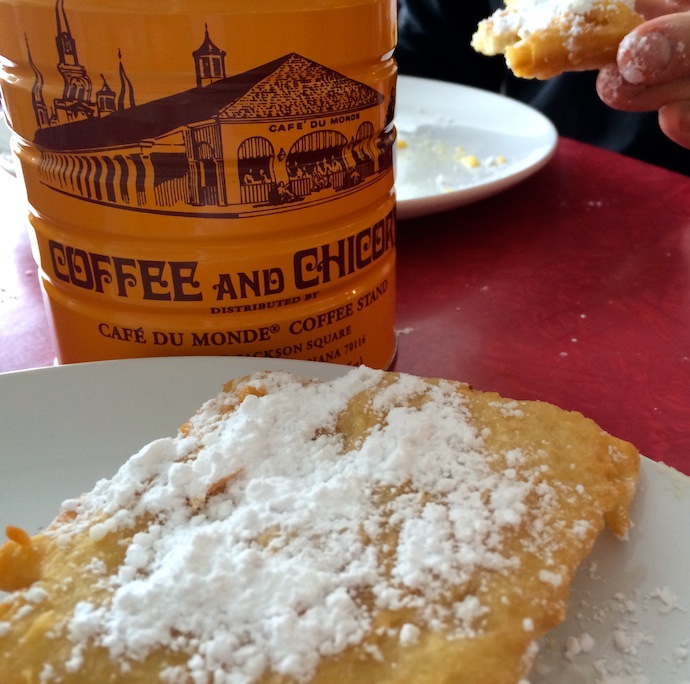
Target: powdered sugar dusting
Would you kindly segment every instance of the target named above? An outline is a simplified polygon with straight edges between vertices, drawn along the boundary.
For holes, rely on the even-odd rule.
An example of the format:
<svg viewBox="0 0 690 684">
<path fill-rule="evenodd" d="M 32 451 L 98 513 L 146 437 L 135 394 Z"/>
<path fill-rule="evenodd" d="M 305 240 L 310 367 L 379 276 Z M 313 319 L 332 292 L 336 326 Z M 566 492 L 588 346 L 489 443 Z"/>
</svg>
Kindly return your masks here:
<svg viewBox="0 0 690 684">
<path fill-rule="evenodd" d="M 555 18 L 564 17 L 569 17 L 569 32 L 576 32 L 586 25 L 578 19 L 597 7 L 615 3 L 605 0 L 508 0 L 507 4 L 509 11 L 499 10 L 491 16 L 497 31 L 504 32 L 517 32 L 522 39 L 536 31 L 540 31 L 552 24 Z M 635 6 L 633 0 L 620 0 L 631 9 Z"/>
<path fill-rule="evenodd" d="M 370 408 L 386 417 L 357 445 L 346 445 L 333 429 L 351 397 L 379 383 L 383 373 L 361 367 L 328 384 L 304 384 L 283 373 L 252 383 L 282 390 L 260 398 L 249 393 L 237 408 L 223 407 L 221 398 L 209 401 L 194 419 L 190 434 L 153 442 L 128 461 L 112 479 L 99 482 L 89 496 L 64 504 L 75 518 L 60 530 L 62 544 L 74 533 L 88 529 L 93 540 L 151 521 L 132 536 L 122 565 L 108 582 L 109 602 L 80 602 L 66 627 L 74 646 L 68 668 L 79 671 L 84 647 L 102 645 L 122 668 L 160 647 L 197 653 L 186 662 L 166 668 L 161 679 L 168 684 L 213 679 L 215 684 L 251 684 L 267 670 L 307 682 L 321 658 L 364 642 L 372 626 L 372 610 L 410 608 L 417 617 L 399 628 L 399 643 L 415 644 L 422 628 L 450 627 L 457 635 L 472 635 L 486 609 L 473 594 L 445 608 L 432 601 L 448 594 L 449 586 L 467 581 L 478 567 L 502 571 L 515 568 L 515 559 L 501 554 L 502 531 L 520 524 L 532 484 L 493 472 L 482 448 L 484 442 L 467 420 L 467 408 L 451 383 L 440 382 L 432 391 L 434 402 L 406 405 L 425 389 L 419 380 L 406 375 L 379 394 Z M 370 540 L 383 543 L 395 529 L 389 560 L 382 562 Z M 546 505 L 552 498 L 543 482 L 538 493 Z M 543 581 L 557 583 L 561 576 L 547 572 Z M 518 464 L 522 453 L 513 449 L 508 460 Z M 358 599 L 365 587 L 373 605 Z M 102 583 L 103 567 L 92 568 Z"/>
<path fill-rule="evenodd" d="M 654 684 L 661 682 L 672 684 L 690 684 L 690 623 L 687 618 L 687 610 L 671 587 L 661 585 L 644 592 L 637 590 L 627 592 L 617 591 L 609 596 L 606 591 L 606 580 L 599 575 L 599 569 L 594 562 L 589 564 L 590 588 L 597 596 L 591 597 L 574 587 L 577 596 L 571 607 L 570 625 L 561 638 L 558 628 L 541 642 L 543 658 L 536 663 L 531 684 L 549 684 L 556 678 L 564 684 Z"/>
</svg>

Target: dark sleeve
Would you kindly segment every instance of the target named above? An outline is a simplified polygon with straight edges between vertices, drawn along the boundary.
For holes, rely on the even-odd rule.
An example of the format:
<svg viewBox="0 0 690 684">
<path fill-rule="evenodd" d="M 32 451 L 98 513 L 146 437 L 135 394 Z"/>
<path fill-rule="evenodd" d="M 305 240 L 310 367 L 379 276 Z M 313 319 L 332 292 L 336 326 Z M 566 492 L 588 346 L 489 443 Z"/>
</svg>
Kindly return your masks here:
<svg viewBox="0 0 690 684">
<path fill-rule="evenodd" d="M 504 70 L 502 57 L 490 58 L 477 54 L 470 46 L 471 38 L 479 21 L 489 15 L 492 10 L 490 0 L 398 0 L 399 15 L 398 22 L 398 46 L 396 52 L 400 73 L 460 83 L 492 90 L 499 89 Z"/>
<path fill-rule="evenodd" d="M 610 108 L 599 99 L 596 90 L 596 71 L 575 73 L 566 73 L 547 81 L 534 81 L 518 79 L 511 75 L 506 76 L 504 91 L 506 95 L 527 103 L 544 114 L 554 122 L 560 135 L 591 144 L 690 175 L 690 151 L 673 142 L 663 134 L 658 124 L 658 115 L 657 111 L 641 112 L 625 112 Z"/>
</svg>

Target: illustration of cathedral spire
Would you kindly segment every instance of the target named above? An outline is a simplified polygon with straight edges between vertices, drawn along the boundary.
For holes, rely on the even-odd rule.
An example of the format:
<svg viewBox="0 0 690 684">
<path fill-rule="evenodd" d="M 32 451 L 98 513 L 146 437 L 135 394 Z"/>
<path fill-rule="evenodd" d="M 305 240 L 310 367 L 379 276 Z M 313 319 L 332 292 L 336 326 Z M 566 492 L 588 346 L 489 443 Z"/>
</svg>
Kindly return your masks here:
<svg viewBox="0 0 690 684">
<path fill-rule="evenodd" d="M 56 41 L 59 59 L 58 69 L 62 71 L 60 67 L 79 66 L 75 40 L 72 37 L 67 16 L 64 9 L 64 0 L 56 0 L 56 5 L 55 9 L 57 30 Z"/>
<path fill-rule="evenodd" d="M 96 98 L 99 116 L 104 116 L 117 110 L 115 103 L 116 94 L 109 85 L 104 75 L 101 74 L 103 84 L 100 90 L 96 94 Z"/>
<path fill-rule="evenodd" d="M 192 53 L 194 58 L 196 75 L 196 84 L 198 88 L 204 87 L 216 81 L 226 78 L 225 61 L 226 52 L 217 47 L 210 38 L 208 30 L 208 25 L 205 25 L 205 37 L 203 42 L 199 48 Z"/>
<path fill-rule="evenodd" d="M 25 35 L 25 40 L 27 48 L 29 64 L 35 76 L 35 80 L 32 89 L 32 105 L 35 115 L 38 127 L 42 128 L 50 125 L 50 117 L 48 109 L 43 96 L 44 79 L 41 73 L 36 66 L 33 60 L 28 40 Z"/>
<path fill-rule="evenodd" d="M 126 73 L 122 60 L 121 50 L 118 50 L 120 86 L 120 92 L 118 100 L 118 109 L 121 110 L 127 107 L 134 107 L 135 105 L 134 91 L 133 86 Z"/>
<path fill-rule="evenodd" d="M 71 33 L 68 20 L 64 8 L 64 0 L 57 0 L 55 5 L 57 30 L 56 41 L 59 61 L 57 68 L 63 79 L 63 97 L 55 101 L 56 115 L 60 123 L 67 122 L 80 118 L 94 116 L 95 104 L 91 102 L 92 84 L 86 70 L 79 62 L 77 53 L 76 42 Z"/>
</svg>

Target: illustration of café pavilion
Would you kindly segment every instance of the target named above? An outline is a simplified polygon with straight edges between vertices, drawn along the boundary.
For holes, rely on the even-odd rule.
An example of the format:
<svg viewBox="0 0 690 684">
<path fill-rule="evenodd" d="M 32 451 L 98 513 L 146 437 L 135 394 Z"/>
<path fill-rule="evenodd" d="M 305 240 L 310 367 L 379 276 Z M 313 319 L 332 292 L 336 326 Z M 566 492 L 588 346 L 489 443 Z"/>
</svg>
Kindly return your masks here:
<svg viewBox="0 0 690 684">
<path fill-rule="evenodd" d="M 115 92 L 102 75 L 102 87 L 94 94 L 92 81 L 79 59 L 62 0 L 56 2 L 58 70 L 65 84 L 61 96 L 48 105 L 43 98 L 44 78 L 28 54 L 36 78 L 31 97 L 38 127 L 33 141 L 40 152 L 39 172 L 42 182 L 60 192 L 89 201 L 148 212 L 216 217 L 246 216 L 296 208 L 306 202 L 327 202 L 377 180 L 383 174 L 392 172 L 392 116 L 394 101 L 385 104 L 382 93 L 295 53 L 289 54 L 237 75 L 226 75 L 225 52 L 212 43 L 207 26 L 201 46 L 192 53 L 197 84 L 189 90 L 137 105 L 136 92 L 119 54 L 119 92 Z M 381 131 L 381 108 L 386 105 L 385 133 Z"/>
</svg>

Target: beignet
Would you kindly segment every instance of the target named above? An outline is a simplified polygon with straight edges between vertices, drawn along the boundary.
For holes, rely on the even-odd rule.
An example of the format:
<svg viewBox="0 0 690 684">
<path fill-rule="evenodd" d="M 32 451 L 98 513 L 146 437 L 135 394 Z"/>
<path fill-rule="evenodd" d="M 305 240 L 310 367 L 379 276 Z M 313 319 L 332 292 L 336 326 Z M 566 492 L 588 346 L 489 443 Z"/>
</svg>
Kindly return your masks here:
<svg viewBox="0 0 690 684">
<path fill-rule="evenodd" d="M 633 8 L 633 0 L 506 0 L 506 7 L 480 22 L 471 42 L 472 47 L 478 52 L 490 56 L 503 54 L 508 66 L 516 76 L 524 78 L 549 79 L 566 71 L 598 70 L 615 61 L 619 44 L 625 36 L 644 20 Z"/>
<path fill-rule="evenodd" d="M 459 684 L 516 684 L 529 672 L 538 639 L 565 617 L 571 578 L 606 524 L 620 537 L 626 536 L 639 465 L 638 451 L 580 415 L 541 402 L 513 401 L 454 382 L 360 368 L 330 382 L 302 379 L 284 372 L 266 372 L 230 382 L 172 437 L 156 440 L 129 459 L 111 479 L 99 481 L 92 491 L 66 503 L 49 528 L 32 538 L 13 527 L 0 553 L 0 587 L 11 592 L 0 605 L 0 670 L 3 684 L 142 683 L 187 684 Z"/>
</svg>

